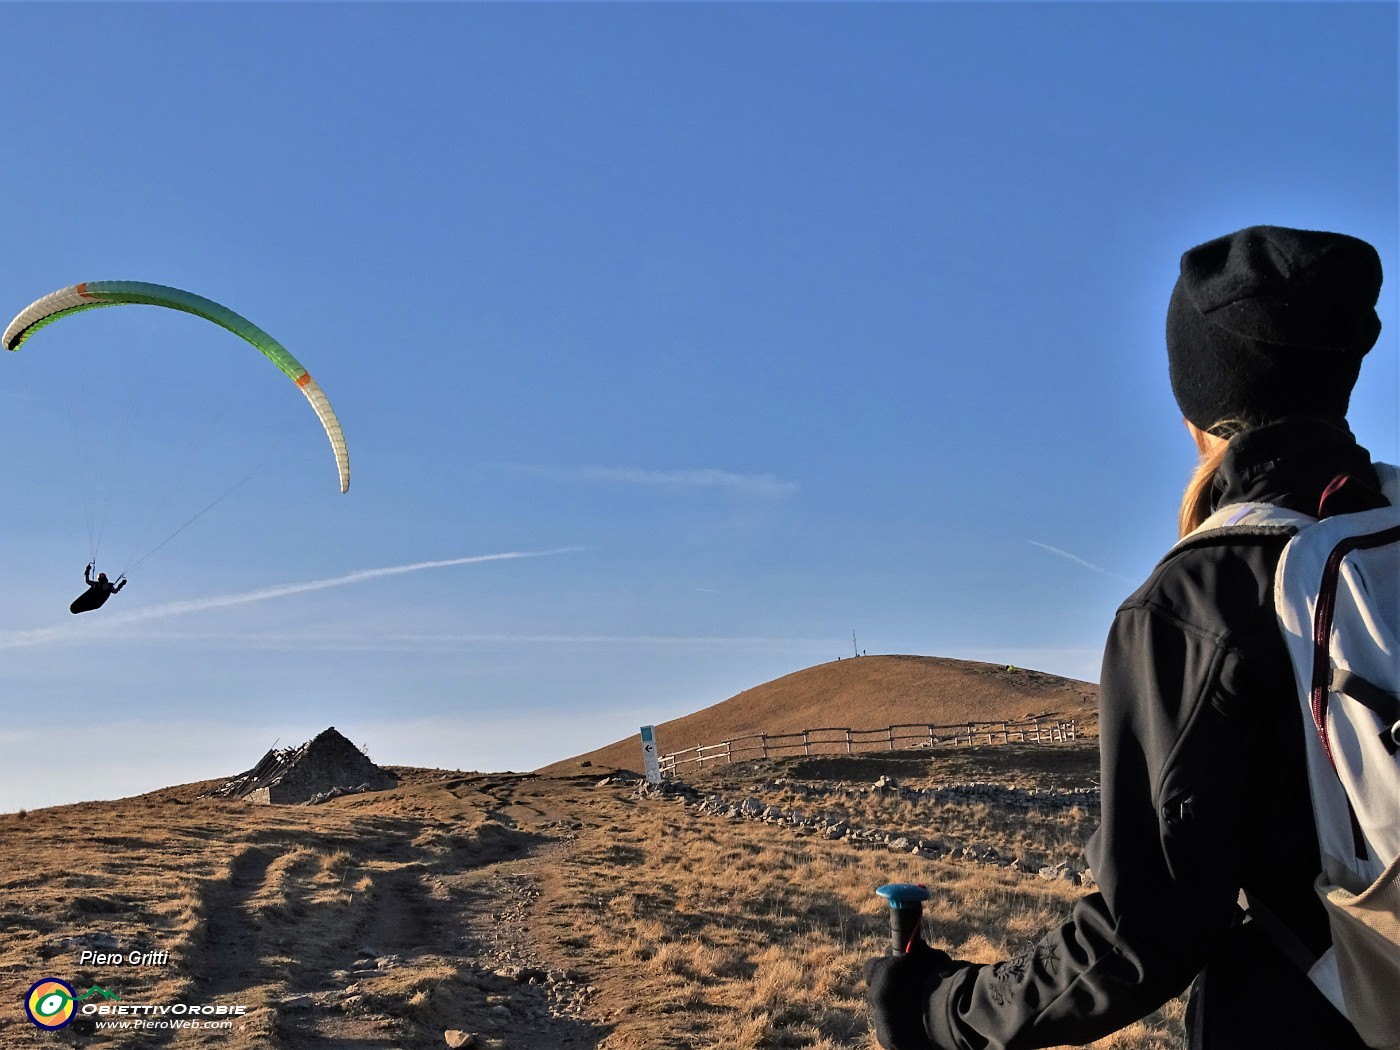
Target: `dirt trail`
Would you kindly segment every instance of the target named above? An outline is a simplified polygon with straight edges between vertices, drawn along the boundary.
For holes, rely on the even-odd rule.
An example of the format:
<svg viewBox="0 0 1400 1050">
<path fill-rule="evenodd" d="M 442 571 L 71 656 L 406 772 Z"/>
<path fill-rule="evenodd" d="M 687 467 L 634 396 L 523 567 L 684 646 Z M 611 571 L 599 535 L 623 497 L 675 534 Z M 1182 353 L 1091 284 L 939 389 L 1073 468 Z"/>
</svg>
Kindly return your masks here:
<svg viewBox="0 0 1400 1050">
<path fill-rule="evenodd" d="M 468 1045 L 495 1050 L 544 1050 L 597 1047 L 605 1033 L 585 1019 L 593 993 L 583 974 L 549 965 L 550 951 L 536 944 L 534 914 L 540 899 L 541 872 L 568 854 L 571 807 L 556 783 L 532 786 L 533 775 L 495 775 L 426 786 L 405 796 L 423 828 L 413 840 L 357 867 L 370 907 L 341 944 L 352 950 L 311 973 L 303 946 L 303 972 L 289 995 L 275 1002 L 277 1046 L 292 1050 L 345 1046 L 404 1050 L 446 1046 L 445 1032 L 460 1031 L 473 1037 Z"/>
<path fill-rule="evenodd" d="M 29 984 L 45 974 L 70 981 L 78 992 L 100 983 L 129 1007 L 167 1008 L 174 1003 L 239 1005 L 246 1010 L 229 1031 L 167 1026 L 117 1031 L 81 1014 L 62 1032 L 43 1032 L 16 1011 L 0 1011 L 0 1045 L 7 1049 L 71 1046 L 150 1050 L 208 1046 L 231 1050 L 428 1050 L 447 1046 L 445 1031 L 469 1032 L 472 1046 L 494 1050 L 542 1050 L 597 1047 L 607 1032 L 588 1020 L 597 989 L 554 945 L 537 942 L 553 928 L 539 922 L 542 884 L 571 851 L 579 804 L 595 803 L 586 781 L 544 780 L 528 774 L 426 775 L 396 790 L 341 798 L 316 807 L 272 807 L 170 797 L 123 811 L 140 849 L 106 849 L 101 874 L 77 869 L 69 846 L 105 827 L 112 814 L 70 806 L 13 822 L 15 857 L 25 856 L 29 871 L 0 872 L 0 883 L 15 889 L 41 884 L 44 894 L 7 898 L 12 948 L 0 944 L 0 992 L 20 1003 Z M 96 943 L 124 953 L 131 948 L 169 947 L 170 963 L 159 968 L 80 967 L 78 949 Z M 194 836 L 220 843 L 191 865 L 187 844 Z M 111 900 L 141 900 L 140 915 L 113 914 Z M 106 888 L 100 897 L 90 890 L 95 877 Z"/>
</svg>

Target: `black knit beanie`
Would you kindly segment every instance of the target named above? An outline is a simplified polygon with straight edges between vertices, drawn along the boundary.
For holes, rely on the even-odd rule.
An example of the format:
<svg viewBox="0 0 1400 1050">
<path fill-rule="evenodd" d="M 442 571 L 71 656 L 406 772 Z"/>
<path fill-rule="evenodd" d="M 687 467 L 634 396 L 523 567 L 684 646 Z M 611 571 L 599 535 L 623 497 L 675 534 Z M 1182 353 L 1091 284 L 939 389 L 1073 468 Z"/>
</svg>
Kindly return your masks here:
<svg viewBox="0 0 1400 1050">
<path fill-rule="evenodd" d="M 1168 307 L 1166 335 L 1172 390 L 1185 418 L 1205 431 L 1231 419 L 1258 426 L 1293 414 L 1343 420 L 1363 357 L 1377 341 L 1381 325 L 1375 310 L 1382 278 L 1380 259 L 1372 245 L 1347 235 L 1256 225 L 1187 250 Z"/>
</svg>

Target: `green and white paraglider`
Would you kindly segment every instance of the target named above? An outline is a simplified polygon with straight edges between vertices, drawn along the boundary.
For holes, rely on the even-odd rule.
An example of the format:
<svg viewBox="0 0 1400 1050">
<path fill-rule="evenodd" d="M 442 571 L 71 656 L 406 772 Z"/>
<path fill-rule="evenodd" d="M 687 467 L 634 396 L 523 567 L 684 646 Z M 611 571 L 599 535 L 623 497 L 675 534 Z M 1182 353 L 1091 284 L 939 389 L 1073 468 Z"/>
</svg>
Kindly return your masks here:
<svg viewBox="0 0 1400 1050">
<path fill-rule="evenodd" d="M 12 320 L 0 338 L 5 350 L 16 351 L 38 330 L 70 314 L 99 307 L 135 304 L 158 306 L 189 313 L 219 325 L 255 347 L 293 381 L 307 398 L 324 428 L 333 449 L 341 493 L 349 490 L 349 458 L 342 428 L 322 389 L 295 357 L 265 331 L 237 313 L 209 299 L 176 288 L 142 282 L 103 281 L 82 283 L 61 289 L 35 301 Z M 83 577 L 89 589 L 69 607 L 73 613 L 95 610 L 125 585 L 125 569 L 115 582 L 109 581 L 104 573 L 92 578 L 99 539 L 94 539 L 92 558 Z M 174 533 L 130 566 L 138 564 L 173 537 Z M 193 521 L 191 517 L 175 534 Z"/>
<path fill-rule="evenodd" d="M 253 345 L 295 382 L 311 404 L 327 433 L 335 456 L 341 492 L 347 492 L 349 484 L 348 452 L 340 424 L 320 386 L 290 352 L 263 330 L 232 310 L 204 297 L 175 288 L 143 282 L 100 281 L 83 283 L 58 290 L 34 302 L 12 320 L 0 339 L 6 350 L 16 351 L 34 332 L 68 315 L 92 308 L 132 304 L 153 305 L 190 313 L 219 325 Z"/>
</svg>

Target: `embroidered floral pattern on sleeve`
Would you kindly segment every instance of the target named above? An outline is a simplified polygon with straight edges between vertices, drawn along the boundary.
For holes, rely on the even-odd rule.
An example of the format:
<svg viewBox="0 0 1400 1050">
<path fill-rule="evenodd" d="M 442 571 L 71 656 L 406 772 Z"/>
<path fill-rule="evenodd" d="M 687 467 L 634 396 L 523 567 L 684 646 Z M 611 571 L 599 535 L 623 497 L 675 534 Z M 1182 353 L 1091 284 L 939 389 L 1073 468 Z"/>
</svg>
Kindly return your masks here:
<svg viewBox="0 0 1400 1050">
<path fill-rule="evenodd" d="M 1022 985 L 1034 966 L 1038 966 L 1051 976 L 1057 971 L 1059 964 L 1058 946 L 1052 943 L 1035 943 L 1029 945 L 1021 952 L 1009 959 L 995 964 L 992 970 L 997 981 L 990 991 L 991 998 L 999 1006 L 1005 1006 L 1014 996 L 1013 988 Z"/>
</svg>

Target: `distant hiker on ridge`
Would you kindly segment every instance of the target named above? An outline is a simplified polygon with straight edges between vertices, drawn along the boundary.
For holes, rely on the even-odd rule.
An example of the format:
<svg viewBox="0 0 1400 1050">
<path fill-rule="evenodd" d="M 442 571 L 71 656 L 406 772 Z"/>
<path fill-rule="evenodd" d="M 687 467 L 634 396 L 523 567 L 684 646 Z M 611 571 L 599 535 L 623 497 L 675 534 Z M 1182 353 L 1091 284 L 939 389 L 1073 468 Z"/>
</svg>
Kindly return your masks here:
<svg viewBox="0 0 1400 1050">
<path fill-rule="evenodd" d="M 91 575 L 94 565 L 90 563 L 85 568 L 84 579 L 89 588 L 70 605 L 70 612 L 76 614 L 100 608 L 112 594 L 119 592 L 128 583 L 123 574 L 114 585 L 104 573 L 99 572 L 95 581 Z"/>
<path fill-rule="evenodd" d="M 1147 1015 L 1191 986 L 1186 1023 L 1191 1050 L 1361 1050 L 1365 1046 L 1400 1046 L 1400 1032 L 1361 1037 L 1373 1004 L 1348 994 L 1345 952 L 1330 950 L 1347 934 L 1313 884 L 1334 879 L 1330 843 L 1340 833 L 1364 855 L 1358 821 L 1315 819 L 1309 769 L 1340 777 L 1315 755 L 1322 745 L 1294 672 L 1293 632 L 1281 625 L 1287 587 L 1274 585 L 1285 546 L 1314 535 L 1400 503 L 1395 468 L 1375 463 L 1353 435 L 1345 418 L 1363 358 L 1379 337 L 1380 257 L 1369 243 L 1339 234 L 1259 225 L 1185 251 L 1167 312 L 1166 343 L 1171 388 L 1201 458 L 1179 508 L 1180 541 L 1117 611 L 1104 651 L 1100 686 L 1102 822 L 1085 850 L 1098 890 L 1079 900 L 1065 920 L 1014 958 L 986 965 L 957 960 L 918 939 L 907 953 L 869 960 L 864 969 L 877 1037 L 888 1050 L 1051 1047 L 1095 1041 Z M 1255 526 L 1234 520 L 1253 513 L 1274 516 Z M 1104 516 L 1123 513 L 1108 492 Z M 1385 600 L 1397 594 L 1384 580 Z"/>
</svg>

